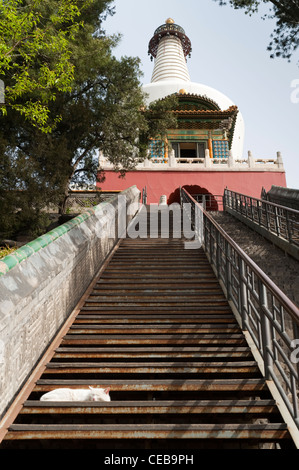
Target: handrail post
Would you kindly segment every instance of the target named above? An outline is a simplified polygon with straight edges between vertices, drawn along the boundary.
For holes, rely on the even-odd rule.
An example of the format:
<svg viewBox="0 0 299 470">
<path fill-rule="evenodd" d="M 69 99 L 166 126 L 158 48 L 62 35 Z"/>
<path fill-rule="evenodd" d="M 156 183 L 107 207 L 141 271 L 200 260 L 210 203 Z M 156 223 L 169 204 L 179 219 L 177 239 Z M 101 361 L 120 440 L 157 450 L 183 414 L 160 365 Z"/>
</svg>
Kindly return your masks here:
<svg viewBox="0 0 299 470">
<path fill-rule="evenodd" d="M 246 218 L 249 217 L 250 201 L 250 197 L 249 200 L 249 204 L 248 202 L 248 198 L 246 197 L 244 197 L 244 202 L 245 216 Z"/>
<path fill-rule="evenodd" d="M 289 213 L 290 212 L 286 211 L 286 220 L 287 234 L 287 238 L 290 243 L 292 242 L 292 234 L 290 224 L 289 217 Z"/>
<path fill-rule="evenodd" d="M 223 212 L 227 211 L 226 210 L 227 201 L 228 197 L 227 192 L 227 188 L 224 189 L 223 200 Z"/>
<path fill-rule="evenodd" d="M 258 218 L 258 222 L 259 226 L 261 226 L 262 206 L 261 200 L 260 202 L 258 199 L 257 204 L 258 202 L 257 206 Z"/>
<path fill-rule="evenodd" d="M 253 222 L 254 218 L 254 208 L 253 210 L 254 205 L 253 198 L 250 198 L 250 207 L 251 219 Z"/>
<path fill-rule="evenodd" d="M 212 264 L 213 262 L 213 239 L 212 228 L 212 224 L 210 220 L 209 223 L 209 244 L 210 258 Z"/>
<path fill-rule="evenodd" d="M 239 212 L 242 216 L 243 212 L 243 202 L 242 195 L 240 195 L 239 200 Z"/>
<path fill-rule="evenodd" d="M 270 228 L 269 217 L 268 207 L 269 207 L 267 203 L 263 204 L 263 205 L 265 208 L 266 225 L 267 230 L 271 229 Z"/>
<path fill-rule="evenodd" d="M 217 230 L 216 235 L 216 239 L 215 237 L 216 243 L 216 255 L 215 253 L 216 261 L 216 268 L 217 276 L 219 279 L 220 267 L 220 234 Z"/>
<path fill-rule="evenodd" d="M 280 224 L 278 212 L 278 209 L 275 205 L 274 209 L 275 217 L 275 221 L 276 231 L 278 238 L 280 235 Z"/>
<path fill-rule="evenodd" d="M 240 297 L 240 310 L 242 325 L 242 329 L 245 330 L 247 329 L 248 319 L 248 308 L 247 293 L 245 281 L 246 277 L 245 275 L 245 271 L 244 262 L 240 256 L 239 257 L 239 275 Z"/>
<path fill-rule="evenodd" d="M 266 311 L 268 305 L 266 288 L 260 279 L 258 279 L 259 301 L 261 312 L 261 335 L 262 343 L 261 348 L 263 352 L 264 366 L 264 371 L 266 380 L 271 380 L 270 368 L 273 369 L 273 360 L 271 354 L 271 329 L 270 322 L 267 316 Z"/>
<path fill-rule="evenodd" d="M 226 283 L 227 297 L 229 301 L 231 298 L 231 266 L 229 256 L 229 246 L 230 246 L 227 240 L 225 240 L 225 257 L 226 263 L 225 267 L 226 279 Z"/>
</svg>

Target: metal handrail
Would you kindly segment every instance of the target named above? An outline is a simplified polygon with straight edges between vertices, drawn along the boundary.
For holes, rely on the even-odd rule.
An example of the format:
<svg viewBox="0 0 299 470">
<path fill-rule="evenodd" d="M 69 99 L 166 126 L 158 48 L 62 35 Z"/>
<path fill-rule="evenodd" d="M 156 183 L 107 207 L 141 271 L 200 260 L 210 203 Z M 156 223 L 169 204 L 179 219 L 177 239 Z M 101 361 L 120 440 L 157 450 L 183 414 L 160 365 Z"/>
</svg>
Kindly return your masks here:
<svg viewBox="0 0 299 470">
<path fill-rule="evenodd" d="M 262 371 L 266 379 L 275 384 L 276 390 L 280 397 L 298 432 L 299 432 L 299 405 L 298 401 L 299 381 L 299 309 L 234 241 L 213 218 L 185 189 L 181 187 L 181 204 L 189 203 L 194 208 L 191 212 L 193 219 L 191 223 L 195 224 L 196 211 L 201 210 L 203 223 L 202 233 L 203 235 L 202 246 L 222 286 L 226 296 L 238 318 L 243 331 L 248 333 L 258 352 L 259 362 L 262 361 Z"/>
<path fill-rule="evenodd" d="M 233 191 L 226 188 L 225 187 L 224 194 L 229 194 L 227 193 L 233 194 L 247 198 L 253 200 L 267 203 L 269 205 L 275 206 L 282 209 L 286 209 L 291 212 L 298 216 L 299 215 L 299 211 L 295 209 L 290 208 L 264 199 L 256 198 L 252 196 L 246 195 L 246 194 Z"/>
<path fill-rule="evenodd" d="M 244 194 L 225 189 L 224 194 L 224 206 L 239 214 L 282 240 L 286 240 L 289 244 L 295 247 L 299 247 L 299 211 L 262 199 L 255 198 Z"/>
</svg>

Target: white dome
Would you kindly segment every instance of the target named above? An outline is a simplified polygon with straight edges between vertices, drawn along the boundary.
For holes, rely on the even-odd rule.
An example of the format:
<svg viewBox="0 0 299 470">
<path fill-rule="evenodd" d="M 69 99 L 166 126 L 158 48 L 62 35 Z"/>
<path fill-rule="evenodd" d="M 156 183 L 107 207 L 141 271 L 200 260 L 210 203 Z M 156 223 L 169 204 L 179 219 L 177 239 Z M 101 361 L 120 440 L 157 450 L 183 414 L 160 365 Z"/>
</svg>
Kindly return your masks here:
<svg viewBox="0 0 299 470">
<path fill-rule="evenodd" d="M 182 88 L 189 94 L 193 94 L 207 97 L 217 103 L 222 110 L 226 110 L 230 107 L 236 105 L 229 98 L 217 90 L 202 84 L 176 79 L 174 80 L 163 80 L 145 85 L 142 88 L 144 93 L 147 95 L 146 100 L 149 103 L 163 98 L 167 96 L 179 92 Z M 243 157 L 244 137 L 245 131 L 244 120 L 239 110 L 237 118 L 232 145 L 232 151 L 234 158 L 238 159 Z"/>
</svg>

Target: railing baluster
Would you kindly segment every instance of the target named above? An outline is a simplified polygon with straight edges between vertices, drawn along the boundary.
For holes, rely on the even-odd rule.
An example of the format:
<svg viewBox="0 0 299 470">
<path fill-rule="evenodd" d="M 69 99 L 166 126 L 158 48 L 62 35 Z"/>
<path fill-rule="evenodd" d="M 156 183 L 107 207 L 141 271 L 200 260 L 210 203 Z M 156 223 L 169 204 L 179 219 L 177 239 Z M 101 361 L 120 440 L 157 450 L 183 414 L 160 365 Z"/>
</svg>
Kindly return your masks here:
<svg viewBox="0 0 299 470">
<path fill-rule="evenodd" d="M 271 378 L 270 370 L 273 369 L 273 360 L 272 356 L 270 352 L 272 350 L 271 343 L 271 332 L 270 323 L 268 318 L 265 312 L 268 308 L 268 304 L 266 287 L 260 279 L 258 279 L 259 297 L 261 316 L 262 343 L 263 354 L 265 375 L 266 380 L 270 380 Z"/>
<path fill-rule="evenodd" d="M 277 236 L 280 237 L 280 232 L 281 234 L 280 227 L 280 221 L 278 213 L 278 209 L 275 205 L 274 209 L 275 217 L 275 223 Z"/>
<path fill-rule="evenodd" d="M 248 320 L 248 305 L 247 292 L 247 288 L 245 280 L 246 279 L 245 270 L 245 265 L 243 260 L 239 255 L 239 271 L 240 293 L 240 311 L 242 323 L 242 327 L 245 331 Z"/>
<path fill-rule="evenodd" d="M 290 224 L 289 217 L 289 213 L 290 212 L 286 211 L 286 227 L 287 239 L 291 244 L 292 242 L 292 234 Z"/>
</svg>

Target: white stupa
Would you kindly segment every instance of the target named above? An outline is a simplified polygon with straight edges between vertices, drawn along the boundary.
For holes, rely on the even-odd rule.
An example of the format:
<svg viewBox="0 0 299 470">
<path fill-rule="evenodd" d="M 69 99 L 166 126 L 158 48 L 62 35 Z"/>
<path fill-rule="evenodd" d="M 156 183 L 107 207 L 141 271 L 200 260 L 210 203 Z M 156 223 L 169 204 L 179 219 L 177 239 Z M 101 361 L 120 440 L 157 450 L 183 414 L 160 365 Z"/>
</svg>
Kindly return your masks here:
<svg viewBox="0 0 299 470">
<path fill-rule="evenodd" d="M 147 101 L 151 102 L 179 92 L 184 89 L 186 93 L 195 95 L 204 96 L 218 104 L 219 108 L 223 111 L 235 105 L 229 98 L 219 91 L 206 85 L 198 83 L 192 82 L 189 75 L 186 58 L 191 54 L 191 42 L 185 33 L 184 29 L 179 26 L 170 17 L 165 23 L 156 30 L 149 44 L 149 53 L 155 60 L 151 83 L 143 86 L 143 90 L 148 96 Z M 238 159 L 243 157 L 244 135 L 245 130 L 243 118 L 239 110 L 236 122 L 231 150 L 234 158 Z"/>
</svg>

